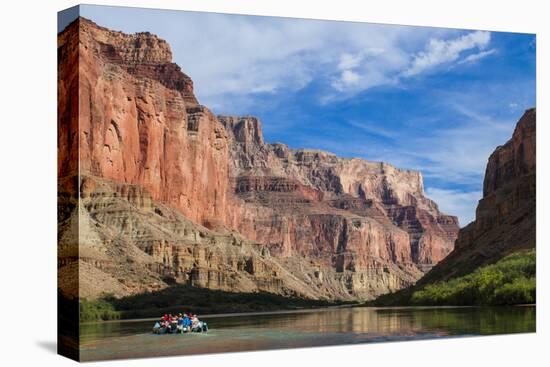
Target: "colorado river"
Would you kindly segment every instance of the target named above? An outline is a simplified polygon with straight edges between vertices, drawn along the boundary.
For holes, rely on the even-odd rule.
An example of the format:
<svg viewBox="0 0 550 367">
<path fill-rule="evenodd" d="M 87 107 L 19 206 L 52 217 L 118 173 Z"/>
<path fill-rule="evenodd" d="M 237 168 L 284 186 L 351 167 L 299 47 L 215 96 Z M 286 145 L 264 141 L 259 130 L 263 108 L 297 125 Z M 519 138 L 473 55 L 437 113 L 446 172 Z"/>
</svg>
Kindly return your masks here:
<svg viewBox="0 0 550 367">
<path fill-rule="evenodd" d="M 315 310 L 251 315 L 216 315 L 200 317 L 209 324 L 210 330 L 206 333 L 155 335 L 151 332 L 153 321 L 133 320 L 85 324 L 81 324 L 81 357 L 83 361 L 93 360 L 146 357 L 170 355 L 183 355 L 289 348 L 426 339 L 459 336 L 468 336 L 536 332 L 536 308 L 532 306 L 520 307 L 480 308 L 453 308 L 433 307 L 411 308 L 379 308 L 365 307 Z"/>
</svg>

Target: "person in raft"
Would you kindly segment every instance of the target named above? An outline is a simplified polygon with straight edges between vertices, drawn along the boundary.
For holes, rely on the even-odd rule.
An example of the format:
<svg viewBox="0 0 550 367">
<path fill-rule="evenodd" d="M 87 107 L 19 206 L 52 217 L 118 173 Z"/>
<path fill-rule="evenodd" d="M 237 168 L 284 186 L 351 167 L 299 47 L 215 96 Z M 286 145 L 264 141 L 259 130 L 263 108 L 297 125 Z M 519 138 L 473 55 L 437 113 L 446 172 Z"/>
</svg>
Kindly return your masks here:
<svg viewBox="0 0 550 367">
<path fill-rule="evenodd" d="M 185 331 L 184 328 L 184 318 L 182 314 L 180 312 L 177 317 L 177 330 L 179 333 L 183 333 Z"/>
<path fill-rule="evenodd" d="M 191 313 L 183 313 L 173 316 L 172 314 L 164 315 L 160 320 L 156 322 L 153 328 L 153 332 L 157 334 L 172 333 L 184 333 L 192 331 L 193 332 L 204 332 L 208 331 L 208 326 L 206 322 L 199 320 L 198 316 Z"/>
<path fill-rule="evenodd" d="M 186 313 L 184 313 L 182 323 L 184 332 L 192 331 L 191 330 L 191 320 L 188 314 Z"/>
<path fill-rule="evenodd" d="M 165 317 L 161 317 L 159 321 L 156 322 L 153 328 L 153 333 L 157 334 L 161 334 L 166 333 L 168 329 L 168 325 L 167 318 Z"/>
</svg>

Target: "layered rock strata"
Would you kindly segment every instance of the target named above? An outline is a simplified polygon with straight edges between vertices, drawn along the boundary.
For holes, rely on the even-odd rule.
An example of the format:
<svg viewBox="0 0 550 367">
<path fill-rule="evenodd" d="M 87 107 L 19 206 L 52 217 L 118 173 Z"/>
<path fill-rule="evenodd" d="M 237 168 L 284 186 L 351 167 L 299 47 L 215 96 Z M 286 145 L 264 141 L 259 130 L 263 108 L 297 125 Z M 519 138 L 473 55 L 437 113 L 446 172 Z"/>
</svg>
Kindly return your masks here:
<svg viewBox="0 0 550 367">
<path fill-rule="evenodd" d="M 78 196 L 78 200 L 60 200 L 60 279 L 76 267 L 79 271 L 80 288 L 74 291 L 84 297 L 95 298 L 103 292 L 121 296 L 163 288 L 174 282 L 215 289 L 239 292 L 263 291 L 309 298 L 346 299 L 367 299 L 411 284 L 452 250 L 458 227 L 457 218 L 442 214 L 435 203 L 424 196 L 422 178 L 419 172 L 398 169 L 388 164 L 355 159 L 342 159 L 328 152 L 288 148 L 285 144 L 265 144 L 259 119 L 252 117 L 216 116 L 198 102 L 193 92 L 193 83 L 172 60 L 171 49 L 166 42 L 149 33 L 125 34 L 103 28 L 80 17 L 59 34 L 59 165 L 60 197 Z"/>
<path fill-rule="evenodd" d="M 231 212 L 230 225 L 249 238 L 267 244 L 282 257 L 291 256 L 297 252 L 309 258 L 325 257 L 325 263 L 340 264 L 344 257 L 353 264 L 346 265 L 358 270 L 368 265 L 370 258 L 382 259 L 409 268 L 413 267 L 426 270 L 445 257 L 452 249 L 458 226 L 456 217 L 441 214 L 435 203 L 424 196 L 422 176 L 418 171 L 401 170 L 383 162 L 371 162 L 360 159 L 344 159 L 327 152 L 301 149 L 291 149 L 283 144 L 265 144 L 259 119 L 252 117 L 218 116 L 219 121 L 225 126 L 230 142 L 230 174 L 234 192 L 239 200 Z M 331 233 L 318 233 L 321 229 Z"/>
</svg>

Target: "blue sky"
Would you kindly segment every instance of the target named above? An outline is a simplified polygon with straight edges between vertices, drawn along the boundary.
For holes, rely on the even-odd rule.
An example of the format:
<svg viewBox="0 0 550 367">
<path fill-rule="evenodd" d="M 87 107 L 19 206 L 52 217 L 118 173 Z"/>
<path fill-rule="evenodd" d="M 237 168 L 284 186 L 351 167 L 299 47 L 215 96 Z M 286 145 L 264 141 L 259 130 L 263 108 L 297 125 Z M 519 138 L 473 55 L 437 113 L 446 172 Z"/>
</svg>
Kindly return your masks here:
<svg viewBox="0 0 550 367">
<path fill-rule="evenodd" d="M 527 34 L 326 21 L 128 8 L 81 6 L 80 14 L 105 27 L 126 32 L 149 31 L 168 41 L 172 47 L 175 62 L 194 80 L 196 93 L 200 102 L 219 114 L 244 114 L 257 116 L 262 120 L 266 142 L 284 142 L 290 146 L 324 149 L 342 156 L 389 162 L 401 168 L 417 169 L 423 173 L 426 194 L 436 201 L 444 212 L 458 216 L 462 226 L 474 219 L 477 202 L 481 197 L 482 183 L 487 158 L 494 148 L 510 138 L 515 124 L 525 109 L 535 106 L 535 36 Z"/>
</svg>

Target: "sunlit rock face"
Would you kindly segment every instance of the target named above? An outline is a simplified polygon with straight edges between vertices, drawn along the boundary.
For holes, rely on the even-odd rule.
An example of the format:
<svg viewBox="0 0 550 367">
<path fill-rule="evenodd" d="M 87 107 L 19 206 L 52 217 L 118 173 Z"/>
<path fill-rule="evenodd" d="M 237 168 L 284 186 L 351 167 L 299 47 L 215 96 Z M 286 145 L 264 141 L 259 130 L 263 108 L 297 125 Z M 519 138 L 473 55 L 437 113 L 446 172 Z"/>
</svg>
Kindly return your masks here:
<svg viewBox="0 0 550 367">
<path fill-rule="evenodd" d="M 60 112 L 78 113 L 78 123 L 63 134 L 70 134 L 70 141 L 79 141 L 79 168 L 81 173 L 107 178 L 119 182 L 141 185 L 149 191 L 154 199 L 171 204 L 193 221 L 200 223 L 208 219 L 221 217 L 226 210 L 226 197 L 228 181 L 227 154 L 227 141 L 225 130 L 208 109 L 197 104 L 191 79 L 183 73 L 177 65 L 172 63 L 172 55 L 168 43 L 148 33 L 129 35 L 99 27 L 88 21 L 82 19 L 70 26 L 60 35 L 60 39 L 69 39 L 74 32 L 78 38 L 78 52 L 71 51 L 74 44 L 60 42 L 60 53 L 67 56 L 60 67 L 78 65 L 78 102 Z M 70 100 L 68 92 L 76 93 L 64 78 L 60 78 L 60 101 Z M 61 177 L 68 173 L 63 163 L 75 157 L 64 156 L 70 149 L 60 149 Z"/>
<path fill-rule="evenodd" d="M 266 144 L 260 120 L 250 116 L 216 116 L 198 102 L 193 92 L 193 82 L 172 60 L 171 46 L 151 33 L 126 34 L 102 28 L 82 17 L 59 34 L 59 142 L 58 169 L 60 198 L 80 196 L 80 200 L 60 200 L 60 275 L 78 266 L 80 285 L 72 290 L 92 299 L 105 292 L 120 296 L 161 289 L 174 282 L 213 289 L 240 292 L 267 292 L 311 298 L 344 299 L 367 299 L 411 284 L 452 250 L 458 229 L 457 218 L 440 213 L 436 204 L 424 196 L 422 178 L 419 172 L 399 169 L 385 163 L 340 158 L 328 152 L 290 148 L 283 144 Z"/>
<path fill-rule="evenodd" d="M 457 218 L 440 213 L 436 204 L 424 196 L 422 178 L 419 172 L 398 169 L 388 164 L 357 159 L 344 159 L 327 152 L 301 149 L 291 149 L 283 144 L 265 144 L 262 134 L 261 125 L 255 117 L 217 116 L 226 129 L 230 143 L 230 175 L 234 197 L 231 201 L 235 209 L 229 212 L 229 225 L 247 237 L 268 246 L 273 254 L 282 257 L 302 256 L 320 266 L 328 266 L 339 271 L 363 272 L 389 264 L 396 265 L 415 278 L 441 260 L 452 250 L 458 227 Z M 376 283 L 377 279 L 373 278 L 365 282 L 366 287 Z"/>
</svg>

